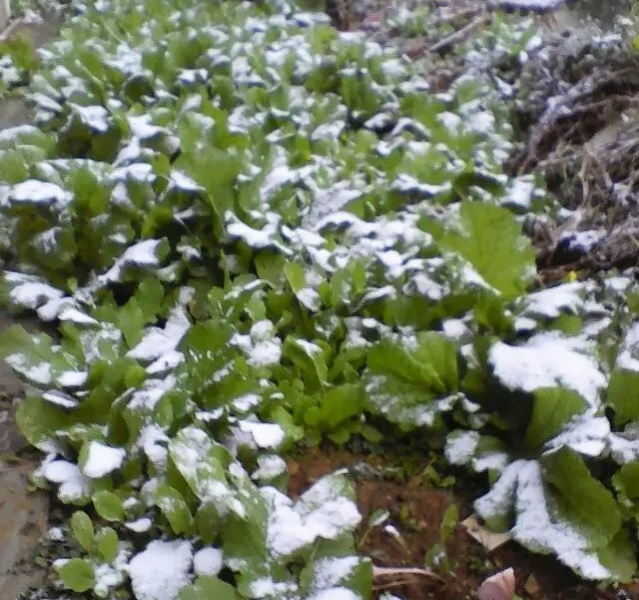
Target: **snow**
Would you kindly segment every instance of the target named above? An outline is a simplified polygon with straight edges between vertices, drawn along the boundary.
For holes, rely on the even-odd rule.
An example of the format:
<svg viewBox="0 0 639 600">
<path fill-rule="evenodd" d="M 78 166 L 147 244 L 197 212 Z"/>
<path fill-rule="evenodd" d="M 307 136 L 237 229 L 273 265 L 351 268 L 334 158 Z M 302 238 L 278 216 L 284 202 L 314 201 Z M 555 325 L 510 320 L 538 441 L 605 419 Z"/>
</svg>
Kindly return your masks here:
<svg viewBox="0 0 639 600">
<path fill-rule="evenodd" d="M 127 120 L 133 136 L 142 139 L 149 139 L 161 134 L 166 134 L 167 132 L 165 129 L 150 122 L 150 115 L 133 116 L 127 116 Z"/>
<path fill-rule="evenodd" d="M 629 327 L 616 360 L 616 366 L 623 369 L 636 372 L 639 372 L 639 359 L 634 356 L 639 355 L 639 321 L 636 321 Z"/>
<path fill-rule="evenodd" d="M 149 362 L 159 359 L 164 355 L 168 355 L 174 351 L 181 340 L 191 326 L 190 321 L 185 311 L 182 307 L 176 307 L 171 313 L 165 325 L 164 329 L 153 327 L 147 328 L 142 340 L 132 349 L 127 354 L 128 357 L 133 358 L 140 361 Z M 174 361 L 179 357 L 172 355 L 169 360 Z M 160 370 L 159 363 L 154 369 Z"/>
<path fill-rule="evenodd" d="M 522 461 L 517 470 L 517 497 L 516 501 L 517 519 L 512 531 L 513 537 L 522 544 L 544 550 L 555 552 L 560 560 L 580 572 L 583 577 L 598 580 L 605 579 L 611 575 L 609 571 L 599 560 L 595 552 L 591 550 L 589 540 L 569 523 L 558 521 L 545 495 L 541 465 L 536 461 Z"/>
<path fill-rule="evenodd" d="M 51 390 L 42 394 L 42 398 L 47 401 L 51 403 L 59 406 L 63 408 L 72 409 L 78 406 L 79 403 L 77 399 L 64 393 L 57 390 Z"/>
<path fill-rule="evenodd" d="M 71 502 L 83 499 L 90 493 L 90 481 L 87 477 L 83 475 L 78 466 L 65 460 L 54 460 L 49 462 L 45 461 L 41 469 L 43 475 L 49 482 L 60 484 L 58 492 L 59 498 L 64 502 Z"/>
<path fill-rule="evenodd" d="M 137 443 L 144 451 L 149 460 L 157 466 L 165 466 L 168 455 L 167 447 L 169 439 L 165 432 L 158 426 L 154 424 L 147 424 L 141 431 Z"/>
<path fill-rule="evenodd" d="M 524 212 L 532 210 L 532 202 L 536 188 L 534 178 L 531 174 L 526 176 L 519 177 L 514 180 L 503 201 L 504 205 Z"/>
<path fill-rule="evenodd" d="M 85 106 L 80 106 L 76 104 L 67 103 L 80 118 L 81 120 L 86 126 L 99 133 L 106 133 L 109 129 L 109 124 L 108 120 L 109 116 L 109 112 L 101 105 Z"/>
<path fill-rule="evenodd" d="M 315 591 L 324 590 L 332 586 L 338 585 L 350 577 L 361 562 L 360 558 L 356 556 L 347 556 L 345 557 L 330 557 L 318 559 L 315 564 L 313 576 L 311 583 L 311 592 Z"/>
<path fill-rule="evenodd" d="M 129 402 L 129 407 L 132 409 L 144 407 L 144 408 L 152 410 L 167 392 L 173 389 L 176 383 L 176 379 L 173 375 L 169 375 L 163 379 L 147 379 L 140 388 L 133 393 Z"/>
<path fill-rule="evenodd" d="M 47 362 L 43 361 L 35 365 L 28 365 L 27 358 L 24 354 L 13 354 L 5 357 L 5 362 L 17 372 L 22 375 L 30 382 L 35 385 L 46 386 L 50 384 L 52 380 L 51 365 Z"/>
<path fill-rule="evenodd" d="M 192 548 L 189 541 L 162 541 L 156 540 L 149 543 L 146 549 L 134 556 L 129 563 L 127 568 L 131 581 L 132 589 L 137 600 L 175 600 L 181 588 L 190 583 L 189 573 L 192 565 Z"/>
<path fill-rule="evenodd" d="M 206 432 L 194 426 L 190 426 L 182 429 L 176 438 L 171 439 L 170 453 L 172 460 L 184 478 L 189 482 L 198 498 L 204 503 L 214 504 L 219 514 L 223 516 L 231 512 L 244 519 L 246 515 L 246 509 L 226 480 L 220 478 L 218 471 L 210 462 L 209 457 L 216 447 Z M 243 473 L 243 469 L 239 464 L 234 463 L 236 468 Z M 227 468 L 230 472 L 232 466 Z"/>
<path fill-rule="evenodd" d="M 251 477 L 256 480 L 270 480 L 286 472 L 287 468 L 286 462 L 280 457 L 276 455 L 260 455 L 257 460 L 257 464 L 258 468 L 252 473 Z"/>
<path fill-rule="evenodd" d="M 235 334 L 229 343 L 238 347 L 244 352 L 251 367 L 258 368 L 278 364 L 281 358 L 282 350 L 281 340 L 275 336 L 275 329 L 273 323 L 268 320 L 262 320 L 253 325 L 248 335 Z"/>
<path fill-rule="evenodd" d="M 275 582 L 272 577 L 262 577 L 251 582 L 250 587 L 250 597 L 255 598 L 275 598 L 280 597 L 287 598 L 291 597 L 289 593 L 297 591 L 297 585 L 292 582 Z M 295 598 L 298 596 L 292 596 Z"/>
<path fill-rule="evenodd" d="M 232 400 L 232 406 L 234 410 L 240 413 L 245 413 L 256 407 L 261 403 L 262 399 L 260 395 L 253 393 L 248 393 L 240 396 Z"/>
<path fill-rule="evenodd" d="M 399 192 L 410 193 L 419 193 L 424 198 L 432 198 L 441 194 L 445 194 L 451 191 L 452 185 L 448 182 L 444 184 L 438 184 L 438 185 L 421 182 L 411 175 L 404 173 L 399 173 L 392 185 L 392 189 Z"/>
<path fill-rule="evenodd" d="M 580 282 L 575 282 L 564 284 L 529 294 L 526 299 L 526 303 L 525 314 L 542 316 L 552 319 L 559 317 L 562 313 L 567 312 L 577 314 L 584 305 L 583 294 L 586 288 L 584 284 Z"/>
<path fill-rule="evenodd" d="M 14 185 L 10 194 L 10 202 L 21 204 L 40 204 L 59 209 L 66 207 L 71 201 L 73 196 L 55 184 L 33 179 Z"/>
<path fill-rule="evenodd" d="M 147 517 L 143 517 L 133 521 L 125 523 L 125 525 L 128 529 L 137 533 L 142 533 L 147 531 L 154 525 L 151 519 Z"/>
<path fill-rule="evenodd" d="M 253 228 L 239 220 L 232 212 L 228 211 L 225 215 L 226 228 L 228 235 L 234 238 L 240 238 L 250 247 L 256 249 L 273 248 L 281 252 L 286 256 L 290 255 L 291 251 L 278 240 L 278 222 L 275 220 L 266 223 L 261 230 Z M 273 212 L 267 214 L 275 216 Z"/>
<path fill-rule="evenodd" d="M 176 350 L 171 350 L 160 356 L 146 368 L 147 373 L 151 375 L 156 375 L 166 373 L 172 370 L 184 362 L 185 359 L 184 354 Z M 166 329 L 163 334 L 166 335 Z"/>
<path fill-rule="evenodd" d="M 566 245 L 568 249 L 579 251 L 583 253 L 589 252 L 593 246 L 606 236 L 607 232 L 602 230 L 589 230 L 587 231 L 582 231 L 566 232 L 561 235 L 558 240 L 558 244 Z"/>
<path fill-rule="evenodd" d="M 64 541 L 65 537 L 65 533 L 61 527 L 51 527 L 47 533 L 47 538 L 52 541 L 60 542 Z"/>
<path fill-rule="evenodd" d="M 159 262 L 157 254 L 161 241 L 153 239 L 148 239 L 133 245 L 126 249 L 122 255 L 117 259 L 112 267 L 104 274 L 99 277 L 99 281 L 104 284 L 119 281 L 121 277 L 123 268 L 132 265 L 140 267 L 155 267 L 159 266 Z"/>
<path fill-rule="evenodd" d="M 65 294 L 60 290 L 40 281 L 36 278 L 31 276 L 13 272 L 4 272 L 4 280 L 14 285 L 9 294 L 10 301 L 17 305 L 34 310 L 49 301 L 55 299 L 61 299 Z"/>
<path fill-rule="evenodd" d="M 5 142 L 15 142 L 17 138 L 25 134 L 33 134 L 39 132 L 37 128 L 31 125 L 21 125 L 7 128 L 0 130 L 0 143 Z"/>
<path fill-rule="evenodd" d="M 330 589 L 324 590 L 309 597 L 307 600 L 362 600 L 362 597 L 345 587 L 336 587 Z"/>
<path fill-rule="evenodd" d="M 202 576 L 216 576 L 222 568 L 223 564 L 223 553 L 221 549 L 212 547 L 205 547 L 196 552 L 193 558 L 193 566 L 195 574 Z"/>
<path fill-rule="evenodd" d="M 316 538 L 335 539 L 347 531 L 351 531 L 359 524 L 361 517 L 354 502 L 339 494 L 339 489 L 335 489 L 335 480 L 329 476 L 319 481 L 294 504 L 292 500 L 271 486 L 259 489 L 272 508 L 267 527 L 267 539 L 268 547 L 275 556 L 289 556 L 312 543 Z"/>
<path fill-rule="evenodd" d="M 588 412 L 575 418 L 554 438 L 548 441 L 545 447 L 545 453 L 551 454 L 564 446 L 568 446 L 576 452 L 582 455 L 596 457 L 601 455 L 606 448 L 610 432 L 610 424 L 607 418 L 603 417 L 594 417 L 589 410 Z"/>
<path fill-rule="evenodd" d="M 58 314 L 58 319 L 61 321 L 68 321 L 78 325 L 99 325 L 99 322 L 95 319 L 77 309 L 67 306 L 62 308 Z"/>
<path fill-rule="evenodd" d="M 442 324 L 442 328 L 444 335 L 448 338 L 452 340 L 459 340 L 470 331 L 468 326 L 460 319 L 446 319 Z"/>
<path fill-rule="evenodd" d="M 129 553 L 125 551 L 119 551 L 115 559 L 113 566 L 106 564 L 97 565 L 94 570 L 95 576 L 95 583 L 93 589 L 95 595 L 101 598 L 106 598 L 110 589 L 121 585 L 124 581 L 124 572 Z"/>
<path fill-rule="evenodd" d="M 272 449 L 279 447 L 283 442 L 285 438 L 285 433 L 279 424 L 275 424 L 244 420 L 239 423 L 240 430 L 251 435 L 255 443 L 259 448 Z"/>
<path fill-rule="evenodd" d="M 91 441 L 88 445 L 86 459 L 82 468 L 83 473 L 87 476 L 95 479 L 100 478 L 120 468 L 126 456 L 126 451 L 121 448 L 115 448 L 101 443 L 97 441 Z"/>
<path fill-rule="evenodd" d="M 541 11 L 551 10 L 565 3 L 568 0 L 494 0 L 495 4 L 498 6 L 512 7 L 526 9 Z"/>
<path fill-rule="evenodd" d="M 449 435 L 446 442 L 445 451 L 445 457 L 450 464 L 457 465 L 464 465 L 471 459 L 475 452 L 481 435 L 475 431 L 458 431 Z"/>
<path fill-rule="evenodd" d="M 522 346 L 512 346 L 498 341 L 489 351 L 489 364 L 493 370 L 494 375 L 506 387 L 512 390 L 522 390 L 526 392 L 532 392 L 538 388 L 564 386 L 577 392 L 593 406 L 598 405 L 599 391 L 606 386 L 606 379 L 599 369 L 597 362 L 593 357 L 583 352 L 585 344 L 578 338 L 568 338 L 554 332 L 535 335 Z"/>
<path fill-rule="evenodd" d="M 88 373 L 85 371 L 66 371 L 57 377 L 56 383 L 61 387 L 71 389 L 80 388 L 85 385 L 88 378 Z"/>
</svg>

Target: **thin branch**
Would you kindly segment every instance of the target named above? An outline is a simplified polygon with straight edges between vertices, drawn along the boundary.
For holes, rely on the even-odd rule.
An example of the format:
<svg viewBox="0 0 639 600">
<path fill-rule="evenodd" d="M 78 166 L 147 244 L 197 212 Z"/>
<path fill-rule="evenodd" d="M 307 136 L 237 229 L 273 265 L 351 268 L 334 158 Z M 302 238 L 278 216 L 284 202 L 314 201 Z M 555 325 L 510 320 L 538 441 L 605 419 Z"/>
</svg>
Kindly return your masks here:
<svg viewBox="0 0 639 600">
<path fill-rule="evenodd" d="M 394 568 L 392 567 L 381 567 L 373 566 L 373 578 L 376 579 L 382 577 L 390 577 L 400 575 L 413 575 L 431 578 L 439 581 L 443 581 L 443 578 L 438 575 L 430 569 L 403 567 Z"/>
<path fill-rule="evenodd" d="M 492 16 L 488 13 L 482 13 L 476 17 L 466 25 L 460 29 L 455 31 L 437 42 L 427 50 L 432 53 L 436 53 L 448 51 L 452 47 L 465 41 L 469 37 L 478 29 L 490 22 Z"/>
</svg>

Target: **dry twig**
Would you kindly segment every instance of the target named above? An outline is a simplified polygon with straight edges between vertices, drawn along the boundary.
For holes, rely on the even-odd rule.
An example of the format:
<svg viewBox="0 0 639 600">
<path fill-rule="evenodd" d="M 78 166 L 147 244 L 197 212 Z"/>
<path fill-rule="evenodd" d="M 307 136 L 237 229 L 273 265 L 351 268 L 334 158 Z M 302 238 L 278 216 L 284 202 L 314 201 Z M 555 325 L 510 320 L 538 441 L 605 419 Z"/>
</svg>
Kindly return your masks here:
<svg viewBox="0 0 639 600">
<path fill-rule="evenodd" d="M 432 53 L 442 53 L 447 51 L 456 45 L 464 42 L 476 31 L 489 23 L 492 18 L 491 14 L 487 12 L 482 12 L 471 21 L 463 27 L 440 40 L 431 46 L 428 51 Z"/>
</svg>

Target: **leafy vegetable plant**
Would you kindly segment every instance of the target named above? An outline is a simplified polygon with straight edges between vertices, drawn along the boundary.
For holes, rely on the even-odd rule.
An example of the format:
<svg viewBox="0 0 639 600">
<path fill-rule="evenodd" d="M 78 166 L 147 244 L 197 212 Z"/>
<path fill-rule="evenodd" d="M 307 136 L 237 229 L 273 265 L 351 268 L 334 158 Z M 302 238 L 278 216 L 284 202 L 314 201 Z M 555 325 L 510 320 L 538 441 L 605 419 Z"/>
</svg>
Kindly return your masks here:
<svg viewBox="0 0 639 600">
<path fill-rule="evenodd" d="M 5 130 L 0 141 L 0 246 L 7 265 L 0 287 L 2 303 L 15 312 L 30 311 L 57 329 L 54 336 L 11 327 L 0 343 L 1 356 L 31 385 L 17 415 L 23 434 L 45 454 L 34 480 L 55 487 L 60 501 L 75 507 L 70 526 L 80 554 L 54 564 L 65 587 L 103 597 L 130 593 L 137 600 L 221 598 L 312 600 L 370 598 L 372 562 L 357 554 L 352 534 L 360 520 L 352 487 L 340 472 L 324 477 L 295 501 L 286 494 L 287 468 L 281 455 L 301 440 L 312 445 L 326 436 L 338 444 L 359 435 L 374 444 L 381 436 L 380 422 L 423 433 L 425 450 L 445 440 L 448 461 L 487 473 L 491 488 L 475 505 L 482 517 L 535 551 L 551 552 L 587 578 L 628 578 L 634 571 L 634 467 L 639 458 L 630 388 L 636 370 L 632 335 L 623 343 L 617 332 L 628 330 L 627 313 L 613 315 L 606 303 L 628 280 L 601 287 L 573 283 L 530 295 L 535 259 L 517 214 L 504 207 L 513 183 L 499 170 L 509 130 L 482 87 L 462 79 L 445 95 L 434 95 L 406 59 L 361 37 L 337 33 L 322 14 L 303 12 L 288 2 L 105 1 L 82 6 L 61 39 L 45 48 L 29 89 L 38 125 Z M 610 384 L 604 354 L 618 360 Z M 442 546 L 455 517 L 451 513 L 442 532 Z M 614 412 L 614 432 L 604 408 Z"/>
</svg>

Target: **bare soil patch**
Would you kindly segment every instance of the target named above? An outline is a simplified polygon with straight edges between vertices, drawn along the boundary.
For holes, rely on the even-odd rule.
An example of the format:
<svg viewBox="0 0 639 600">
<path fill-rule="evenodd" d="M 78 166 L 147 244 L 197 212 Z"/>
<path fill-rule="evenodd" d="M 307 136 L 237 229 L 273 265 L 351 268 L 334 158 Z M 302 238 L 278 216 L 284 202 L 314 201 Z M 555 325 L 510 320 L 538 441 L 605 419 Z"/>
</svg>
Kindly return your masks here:
<svg viewBox="0 0 639 600">
<path fill-rule="evenodd" d="M 345 468 L 351 473 L 356 489 L 358 506 L 363 518 L 355 537 L 363 554 L 369 556 L 377 567 L 423 568 L 426 554 L 439 540 L 440 525 L 448 507 L 454 504 L 458 507 L 459 521 L 446 544 L 446 568 L 436 572 L 436 577 L 403 574 L 376 578 L 377 598 L 384 589 L 406 600 L 442 600 L 472 598 L 482 581 L 489 575 L 508 567 L 514 567 L 518 596 L 528 599 L 565 600 L 615 599 L 616 591 L 599 589 L 580 580 L 552 557 L 533 555 L 511 541 L 490 553 L 470 537 L 461 522 L 473 512 L 468 495 L 464 490 L 449 491 L 430 487 L 424 482 L 422 475 L 429 463 L 426 459 L 416 469 L 415 475 L 403 482 L 385 479 L 381 465 L 392 465 L 393 458 L 353 454 L 346 451 L 325 448 L 310 450 L 288 461 L 290 473 L 289 492 L 295 499 L 321 477 L 338 469 Z M 370 516 L 381 508 L 391 513 L 386 524 L 396 528 L 399 538 L 388 532 L 383 525 L 372 529 L 364 538 Z"/>
</svg>

